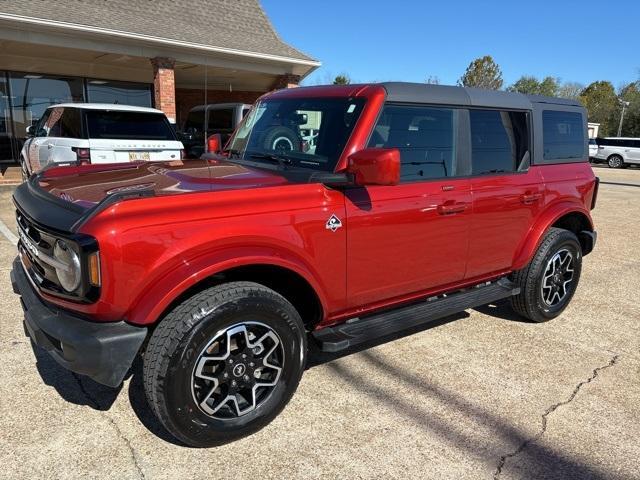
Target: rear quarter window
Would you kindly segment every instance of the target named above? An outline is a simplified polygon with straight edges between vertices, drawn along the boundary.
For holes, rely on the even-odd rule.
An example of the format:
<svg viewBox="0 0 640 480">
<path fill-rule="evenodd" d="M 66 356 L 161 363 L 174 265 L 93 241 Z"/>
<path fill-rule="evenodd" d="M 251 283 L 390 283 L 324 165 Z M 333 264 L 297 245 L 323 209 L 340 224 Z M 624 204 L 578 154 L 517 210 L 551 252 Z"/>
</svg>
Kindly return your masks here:
<svg viewBox="0 0 640 480">
<path fill-rule="evenodd" d="M 570 112 L 549 110 L 545 110 L 542 117 L 543 123 L 543 158 L 547 161 L 573 159 L 579 159 L 585 157 L 585 136 L 583 118 L 581 114 L 576 112 Z"/>
<path fill-rule="evenodd" d="M 87 129 L 89 138 L 98 139 L 120 139 L 143 140 L 158 140 L 171 141 L 175 140 L 174 132 L 165 116 L 159 113 L 88 110 L 86 114 Z"/>
</svg>

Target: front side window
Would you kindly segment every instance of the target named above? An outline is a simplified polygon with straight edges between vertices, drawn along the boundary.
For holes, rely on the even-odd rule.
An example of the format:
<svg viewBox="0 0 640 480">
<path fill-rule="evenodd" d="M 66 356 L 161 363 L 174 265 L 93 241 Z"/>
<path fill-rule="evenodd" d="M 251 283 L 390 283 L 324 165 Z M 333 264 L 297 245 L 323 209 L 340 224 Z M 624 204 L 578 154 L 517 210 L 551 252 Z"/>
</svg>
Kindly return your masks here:
<svg viewBox="0 0 640 480">
<path fill-rule="evenodd" d="M 87 129 L 89 138 L 98 139 L 120 139 L 143 140 L 157 140 L 172 141 L 176 139 L 169 122 L 163 114 L 131 111 L 101 110 L 86 110 L 86 117 Z"/>
<path fill-rule="evenodd" d="M 275 99 L 261 101 L 252 109 L 234 135 L 227 147 L 232 157 L 259 162 L 273 163 L 279 161 L 294 166 L 329 171 L 333 171 L 340 157 L 364 106 L 365 100 L 361 98 L 303 98 Z"/>
<path fill-rule="evenodd" d="M 477 175 L 511 172 L 523 170 L 528 167 L 530 157 L 528 143 L 527 113 L 521 112 L 516 112 L 492 110 L 473 110 L 469 111 L 472 157 L 472 174 Z"/>
<path fill-rule="evenodd" d="M 458 111 L 454 109 L 412 106 L 386 105 L 370 138 L 368 146 L 375 148 L 397 148 L 401 155 L 401 181 L 416 181 L 454 176 L 457 174 L 455 166 L 456 151 L 455 144 L 457 119 Z"/>
<path fill-rule="evenodd" d="M 578 159 L 585 157 L 585 135 L 583 118 L 581 114 L 576 112 L 571 112 L 548 110 L 543 111 L 543 156 L 544 160 Z"/>
</svg>

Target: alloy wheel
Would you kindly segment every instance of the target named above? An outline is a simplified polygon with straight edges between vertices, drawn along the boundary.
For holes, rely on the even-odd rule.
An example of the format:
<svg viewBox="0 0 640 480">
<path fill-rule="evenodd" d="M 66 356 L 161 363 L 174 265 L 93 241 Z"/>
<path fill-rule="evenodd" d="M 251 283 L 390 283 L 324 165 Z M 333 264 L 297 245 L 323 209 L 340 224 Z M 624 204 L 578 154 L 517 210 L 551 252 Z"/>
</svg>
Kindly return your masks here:
<svg viewBox="0 0 640 480">
<path fill-rule="evenodd" d="M 284 352 L 282 342 L 276 332 L 266 325 L 258 322 L 248 322 L 234 325 L 218 332 L 200 353 L 194 367 L 191 383 L 193 399 L 201 410 L 207 415 L 217 419 L 233 419 L 249 413 L 265 402 L 275 388 L 280 377 L 284 364 Z"/>
<path fill-rule="evenodd" d="M 552 307 L 557 305 L 565 299 L 569 292 L 574 275 L 574 266 L 572 253 L 567 249 L 561 249 L 553 255 L 547 264 L 544 272 L 541 287 L 543 302 L 548 306 Z"/>
</svg>

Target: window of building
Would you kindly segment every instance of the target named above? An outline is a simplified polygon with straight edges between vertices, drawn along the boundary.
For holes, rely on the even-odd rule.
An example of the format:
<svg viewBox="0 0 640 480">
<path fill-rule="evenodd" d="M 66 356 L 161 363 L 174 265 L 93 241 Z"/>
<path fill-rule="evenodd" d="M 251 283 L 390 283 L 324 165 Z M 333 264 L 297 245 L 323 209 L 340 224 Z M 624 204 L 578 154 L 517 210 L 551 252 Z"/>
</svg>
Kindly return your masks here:
<svg viewBox="0 0 640 480">
<path fill-rule="evenodd" d="M 13 107 L 13 118 L 16 138 L 24 139 L 26 135 L 26 128 L 36 124 L 42 115 L 49 106 L 57 103 L 78 102 L 85 102 L 83 78 L 76 78 L 25 73 L 12 73 L 9 76 L 10 87 L 12 95 Z"/>
<path fill-rule="evenodd" d="M 527 169 L 530 157 L 528 143 L 527 114 L 523 112 L 514 112 L 491 110 L 477 110 L 473 109 L 469 111 L 472 155 L 472 174 L 477 175 L 517 171 Z"/>
<path fill-rule="evenodd" d="M 11 160 L 13 157 L 13 152 L 11 138 L 12 134 L 11 125 L 11 120 L 9 104 L 9 97 L 8 84 L 5 72 L 0 71 L 0 161 L 7 160 Z"/>
<path fill-rule="evenodd" d="M 416 181 L 454 176 L 457 174 L 455 166 L 455 144 L 457 116 L 458 112 L 454 109 L 411 106 L 386 105 L 369 140 L 369 147 L 384 148 L 397 148 L 401 155 L 401 181 Z"/>
<path fill-rule="evenodd" d="M 548 110 L 543 111 L 543 156 L 544 160 L 555 160 L 581 158 L 585 156 L 585 136 L 583 118 L 581 114 L 576 112 L 571 112 Z"/>
<path fill-rule="evenodd" d="M 148 107 L 152 107 L 152 101 L 151 88 L 149 84 L 142 84 L 127 82 L 111 81 L 92 79 L 87 79 L 87 91 L 88 101 L 94 103 L 101 103 L 131 105 L 137 106 Z"/>
</svg>

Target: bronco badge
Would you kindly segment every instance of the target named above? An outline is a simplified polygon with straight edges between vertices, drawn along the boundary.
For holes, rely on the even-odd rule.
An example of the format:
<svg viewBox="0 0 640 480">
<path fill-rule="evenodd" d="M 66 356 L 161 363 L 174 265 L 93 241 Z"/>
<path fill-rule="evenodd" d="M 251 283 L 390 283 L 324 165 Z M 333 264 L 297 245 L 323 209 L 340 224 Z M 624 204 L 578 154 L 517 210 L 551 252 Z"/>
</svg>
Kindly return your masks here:
<svg viewBox="0 0 640 480">
<path fill-rule="evenodd" d="M 339 218 L 334 214 L 332 214 L 330 218 L 328 220 L 326 224 L 326 229 L 328 229 L 334 232 L 338 229 L 342 227 L 342 224 Z"/>
</svg>

